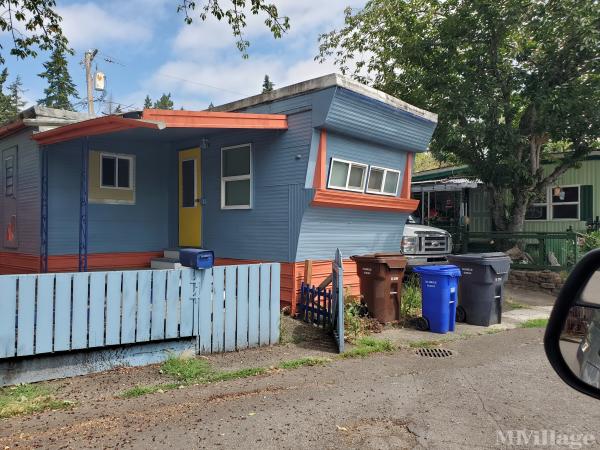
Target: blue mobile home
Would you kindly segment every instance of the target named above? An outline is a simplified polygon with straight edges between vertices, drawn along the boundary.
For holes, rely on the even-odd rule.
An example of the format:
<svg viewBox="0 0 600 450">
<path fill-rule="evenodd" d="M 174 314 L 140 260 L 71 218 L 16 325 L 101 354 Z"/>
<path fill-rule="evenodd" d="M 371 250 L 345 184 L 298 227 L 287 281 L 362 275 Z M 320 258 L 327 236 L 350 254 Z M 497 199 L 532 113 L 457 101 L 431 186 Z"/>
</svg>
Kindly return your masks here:
<svg viewBox="0 0 600 450">
<path fill-rule="evenodd" d="M 18 217 L 11 226 L 3 215 L 2 230 L 11 229 L 20 239 L 0 251 L 0 270 L 5 272 L 86 270 L 177 265 L 177 248 L 191 246 L 213 249 L 219 262 L 266 261 L 282 262 L 282 300 L 292 301 L 305 259 L 328 262 L 339 247 L 343 255 L 398 251 L 406 215 L 415 210 L 418 202 L 409 198 L 413 153 L 426 151 L 437 120 L 436 115 L 340 76 L 329 75 L 217 107 L 207 112 L 150 110 L 91 119 L 69 124 L 51 130 L 7 135 L 0 134 L 0 151 L 10 146 L 18 153 L 31 148 L 28 158 L 36 158 L 36 170 L 20 174 L 11 197 L 18 204 L 28 196 L 39 215 Z M 2 160 L 3 197 L 9 197 L 6 160 Z M 37 237 L 23 238 L 26 229 L 39 230 Z M 33 185 L 32 195 L 26 188 Z"/>
</svg>

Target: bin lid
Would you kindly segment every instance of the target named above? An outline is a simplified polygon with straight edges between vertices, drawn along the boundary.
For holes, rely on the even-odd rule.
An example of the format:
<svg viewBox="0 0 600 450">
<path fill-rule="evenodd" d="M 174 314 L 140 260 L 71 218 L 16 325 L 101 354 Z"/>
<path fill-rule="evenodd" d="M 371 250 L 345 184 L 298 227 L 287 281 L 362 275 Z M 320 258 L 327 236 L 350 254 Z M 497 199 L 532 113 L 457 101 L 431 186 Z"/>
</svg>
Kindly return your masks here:
<svg viewBox="0 0 600 450">
<path fill-rule="evenodd" d="M 395 252 L 397 253 L 378 253 L 363 255 L 357 255 L 351 256 L 352 260 L 358 263 L 373 263 L 386 264 L 389 268 L 394 269 L 404 269 L 406 266 L 408 261 L 406 257 L 401 253 Z"/>
<path fill-rule="evenodd" d="M 460 269 L 454 265 L 431 265 L 427 266 L 418 266 L 413 268 L 413 271 L 420 274 L 431 275 L 441 275 L 455 277 L 460 277 L 461 273 Z"/>
<path fill-rule="evenodd" d="M 472 253 L 457 255 L 448 255 L 447 257 L 448 261 L 460 265 L 461 263 L 466 264 L 484 265 L 491 266 L 494 271 L 498 274 L 504 274 L 508 273 L 510 267 L 511 259 L 509 256 L 502 252 L 490 252 L 488 253 Z"/>
<path fill-rule="evenodd" d="M 501 252 L 488 252 L 486 253 L 470 253 L 454 255 L 448 255 L 448 259 L 451 259 L 459 261 L 471 262 L 475 262 L 481 260 L 485 260 L 499 258 L 510 258 L 505 253 Z"/>
</svg>

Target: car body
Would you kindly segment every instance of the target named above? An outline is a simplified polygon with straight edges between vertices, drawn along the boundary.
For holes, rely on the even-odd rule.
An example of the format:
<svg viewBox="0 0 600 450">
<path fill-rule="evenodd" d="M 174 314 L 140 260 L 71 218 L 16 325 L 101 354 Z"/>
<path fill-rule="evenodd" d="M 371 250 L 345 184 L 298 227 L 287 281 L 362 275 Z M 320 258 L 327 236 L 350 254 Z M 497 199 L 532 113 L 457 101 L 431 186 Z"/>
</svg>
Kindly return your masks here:
<svg viewBox="0 0 600 450">
<path fill-rule="evenodd" d="M 408 259 L 408 267 L 417 266 L 447 263 L 446 256 L 452 253 L 452 237 L 448 231 L 438 228 L 418 224 L 412 216 L 409 216 L 404 229 L 403 237 L 401 243 L 401 250 Z"/>
</svg>

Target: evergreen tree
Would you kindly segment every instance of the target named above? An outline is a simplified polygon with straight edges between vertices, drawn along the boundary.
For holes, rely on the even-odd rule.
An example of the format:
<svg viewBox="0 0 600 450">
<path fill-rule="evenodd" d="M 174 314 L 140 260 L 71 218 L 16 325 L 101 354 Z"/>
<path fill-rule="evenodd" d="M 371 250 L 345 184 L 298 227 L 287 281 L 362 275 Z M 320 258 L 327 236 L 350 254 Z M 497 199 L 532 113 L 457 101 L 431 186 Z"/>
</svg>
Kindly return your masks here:
<svg viewBox="0 0 600 450">
<path fill-rule="evenodd" d="M 6 83 L 8 76 L 8 71 L 5 67 L 0 74 L 0 125 L 10 121 L 14 117 L 11 105 L 11 101 L 10 96 L 3 91 L 5 90 L 4 85 Z"/>
<path fill-rule="evenodd" d="M 26 103 L 23 98 L 23 94 L 24 92 L 22 80 L 20 75 L 17 75 L 15 79 L 8 87 L 12 111 L 13 111 L 13 118 L 17 116 L 20 111 L 25 107 Z"/>
<path fill-rule="evenodd" d="M 159 100 L 155 101 L 153 105 L 153 108 L 157 109 L 172 110 L 174 109 L 174 104 L 171 98 L 171 93 L 167 94 L 163 93 Z"/>
<path fill-rule="evenodd" d="M 268 75 L 265 75 L 264 80 L 262 86 L 262 93 L 265 93 L 272 92 L 274 87 L 274 84 L 270 79 Z"/>
<path fill-rule="evenodd" d="M 15 119 L 18 115 L 19 111 L 23 109 L 26 103 L 23 99 L 22 95 L 24 91 L 23 92 L 21 77 L 17 76 L 13 82 L 6 87 L 7 93 L 4 92 L 4 84 L 7 80 L 8 76 L 8 70 L 5 68 L 0 75 L 0 123 L 6 123 Z"/>
<path fill-rule="evenodd" d="M 76 86 L 73 82 L 68 70 L 68 64 L 65 55 L 65 50 L 62 48 L 57 48 L 52 53 L 49 61 L 43 64 L 45 71 L 37 75 L 47 80 L 48 85 L 44 92 L 45 98 L 38 100 L 38 104 L 53 108 L 72 110 L 74 109 L 72 104 L 70 98 L 79 99 Z"/>
<path fill-rule="evenodd" d="M 144 100 L 143 108 L 145 109 L 149 109 L 153 107 L 152 105 L 152 101 L 149 95 L 147 95 Z"/>
</svg>

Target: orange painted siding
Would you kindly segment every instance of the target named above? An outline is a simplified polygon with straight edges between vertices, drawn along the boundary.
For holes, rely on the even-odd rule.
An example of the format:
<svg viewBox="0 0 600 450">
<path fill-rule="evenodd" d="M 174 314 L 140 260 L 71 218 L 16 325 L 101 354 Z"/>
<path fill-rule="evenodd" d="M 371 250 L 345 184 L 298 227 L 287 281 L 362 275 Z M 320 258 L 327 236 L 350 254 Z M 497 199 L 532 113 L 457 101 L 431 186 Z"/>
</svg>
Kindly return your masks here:
<svg viewBox="0 0 600 450">
<path fill-rule="evenodd" d="M 401 193 L 401 197 L 405 199 L 410 199 L 411 193 L 412 168 L 413 166 L 413 153 L 408 151 L 407 155 L 405 169 L 402 186 Z"/>
<path fill-rule="evenodd" d="M 292 314 L 295 314 L 298 297 L 300 290 L 301 284 L 304 279 L 304 262 L 298 262 L 294 263 L 282 263 L 281 296 L 282 300 L 291 305 Z M 355 295 L 360 295 L 360 287 L 356 264 L 354 261 L 348 259 L 343 261 L 344 267 L 344 287 L 348 289 L 350 294 Z M 312 285 L 319 285 L 331 272 L 332 261 L 326 260 L 313 260 L 312 269 Z M 284 266 L 286 266 L 285 272 L 286 274 L 284 277 Z"/>
<path fill-rule="evenodd" d="M 162 257 L 163 252 L 137 252 L 133 253 L 110 253 L 88 254 L 88 270 L 113 270 L 126 269 L 149 268 L 151 259 L 158 257 Z M 69 272 L 78 270 L 78 255 L 52 255 L 48 257 L 48 272 Z"/>
<path fill-rule="evenodd" d="M 0 274 L 12 274 L 35 273 L 39 272 L 40 266 L 40 257 L 37 255 L 33 255 L 21 253 L 0 252 Z"/>
</svg>

